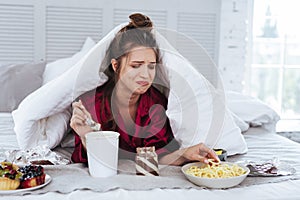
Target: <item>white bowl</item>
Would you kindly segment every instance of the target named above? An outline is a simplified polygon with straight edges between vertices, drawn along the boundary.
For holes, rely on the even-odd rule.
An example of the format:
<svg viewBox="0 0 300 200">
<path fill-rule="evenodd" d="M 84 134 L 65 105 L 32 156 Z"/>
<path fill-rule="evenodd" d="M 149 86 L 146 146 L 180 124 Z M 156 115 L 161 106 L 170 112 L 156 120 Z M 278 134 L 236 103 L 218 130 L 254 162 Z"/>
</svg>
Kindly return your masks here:
<svg viewBox="0 0 300 200">
<path fill-rule="evenodd" d="M 246 173 L 240 176 L 231 177 L 227 178 L 206 178 L 194 176 L 186 173 L 186 170 L 193 166 L 201 167 L 206 164 L 204 164 L 200 162 L 195 162 L 197 163 L 190 163 L 183 166 L 182 167 L 181 169 L 184 174 L 188 180 L 197 185 L 206 187 L 211 188 L 218 188 L 216 189 L 224 188 L 228 188 L 233 187 L 241 183 L 246 178 L 250 171 L 247 167 L 237 164 L 239 166 L 243 168 L 246 172 Z M 224 162 L 220 162 L 225 164 L 232 165 L 236 163 Z"/>
</svg>

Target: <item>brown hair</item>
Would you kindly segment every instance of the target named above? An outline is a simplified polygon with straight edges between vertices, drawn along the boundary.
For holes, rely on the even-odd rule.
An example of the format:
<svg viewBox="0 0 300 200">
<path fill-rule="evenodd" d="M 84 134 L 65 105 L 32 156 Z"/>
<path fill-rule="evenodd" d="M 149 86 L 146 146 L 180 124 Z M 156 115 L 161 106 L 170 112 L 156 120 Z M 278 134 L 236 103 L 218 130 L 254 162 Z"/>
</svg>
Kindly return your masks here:
<svg viewBox="0 0 300 200">
<path fill-rule="evenodd" d="M 106 88 L 103 98 L 108 98 L 111 106 L 111 99 L 114 88 L 119 75 L 121 63 L 121 59 L 127 56 L 130 51 L 134 48 L 140 46 L 150 48 L 154 50 L 156 57 L 156 63 L 159 64 L 161 63 L 161 58 L 159 49 L 154 36 L 151 32 L 153 24 L 149 17 L 139 13 L 136 13 L 129 16 L 130 20 L 129 24 L 122 28 L 116 35 L 110 44 L 106 52 L 106 54 L 102 63 L 100 69 L 104 69 L 104 74 L 108 75 L 108 81 L 104 84 L 106 84 Z M 106 123 L 106 125 L 110 124 L 111 129 L 116 129 L 116 124 L 113 117 Z M 118 68 L 116 72 L 114 71 L 111 63 L 111 59 L 116 59 L 118 63 Z M 102 104 L 102 111 L 104 108 L 104 104 Z"/>
</svg>

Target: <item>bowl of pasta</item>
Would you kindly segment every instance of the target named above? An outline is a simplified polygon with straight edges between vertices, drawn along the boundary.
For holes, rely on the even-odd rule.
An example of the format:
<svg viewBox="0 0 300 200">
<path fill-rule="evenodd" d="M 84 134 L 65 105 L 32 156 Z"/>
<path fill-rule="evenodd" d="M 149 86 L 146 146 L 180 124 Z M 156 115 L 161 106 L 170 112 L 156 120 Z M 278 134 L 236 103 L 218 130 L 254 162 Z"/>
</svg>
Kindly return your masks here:
<svg viewBox="0 0 300 200">
<path fill-rule="evenodd" d="M 184 174 L 188 180 L 197 185 L 206 187 L 219 189 L 224 188 L 228 188 L 233 187 L 241 183 L 246 178 L 250 171 L 247 167 L 235 163 L 227 162 L 219 162 L 219 163 L 209 160 L 209 164 L 205 164 L 200 162 L 185 164 L 181 169 Z"/>
</svg>

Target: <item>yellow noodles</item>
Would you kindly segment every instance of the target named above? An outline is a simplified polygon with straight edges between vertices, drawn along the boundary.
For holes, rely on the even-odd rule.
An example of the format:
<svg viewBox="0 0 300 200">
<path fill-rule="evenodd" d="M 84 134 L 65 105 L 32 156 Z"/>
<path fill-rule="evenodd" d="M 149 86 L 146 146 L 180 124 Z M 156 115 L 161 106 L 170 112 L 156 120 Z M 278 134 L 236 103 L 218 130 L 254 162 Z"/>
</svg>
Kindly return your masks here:
<svg viewBox="0 0 300 200">
<path fill-rule="evenodd" d="M 195 166 L 191 166 L 188 170 L 187 168 L 186 173 L 194 176 L 206 178 L 226 178 L 238 176 L 245 174 L 246 172 L 244 169 L 236 164 L 229 164 L 231 165 L 224 163 L 217 163 L 210 160 L 209 159 L 209 164 L 202 168 Z"/>
</svg>

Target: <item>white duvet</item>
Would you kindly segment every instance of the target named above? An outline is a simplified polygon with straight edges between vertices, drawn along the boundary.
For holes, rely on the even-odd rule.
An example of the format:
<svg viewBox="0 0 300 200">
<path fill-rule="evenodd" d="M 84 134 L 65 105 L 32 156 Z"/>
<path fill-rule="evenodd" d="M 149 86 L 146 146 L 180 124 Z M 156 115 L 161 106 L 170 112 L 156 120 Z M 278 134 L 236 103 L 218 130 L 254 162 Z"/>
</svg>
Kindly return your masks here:
<svg viewBox="0 0 300 200">
<path fill-rule="evenodd" d="M 240 128 L 234 121 L 232 113 L 228 109 L 224 100 L 225 96 L 222 90 L 213 88 L 209 82 L 200 74 L 196 71 L 194 67 L 177 52 L 170 45 L 160 34 L 156 32 L 157 41 L 163 54 L 163 64 L 166 66 L 167 76 L 170 82 L 170 92 L 167 112 L 175 138 L 178 140 L 182 148 L 201 142 L 205 143 L 210 147 L 227 149 L 229 155 L 244 153 L 248 150 Z M 45 144 L 52 148 L 60 144 L 67 129 L 70 117 L 70 105 L 78 96 L 102 84 L 106 81 L 106 76 L 99 72 L 99 66 L 109 44 L 115 34 L 123 25 L 119 25 L 100 41 L 78 62 L 68 70 L 55 79 L 49 82 L 28 96 L 22 101 L 17 110 L 12 112 L 15 125 L 14 129 L 16 134 L 18 143 L 21 149 L 26 149 Z"/>
</svg>

